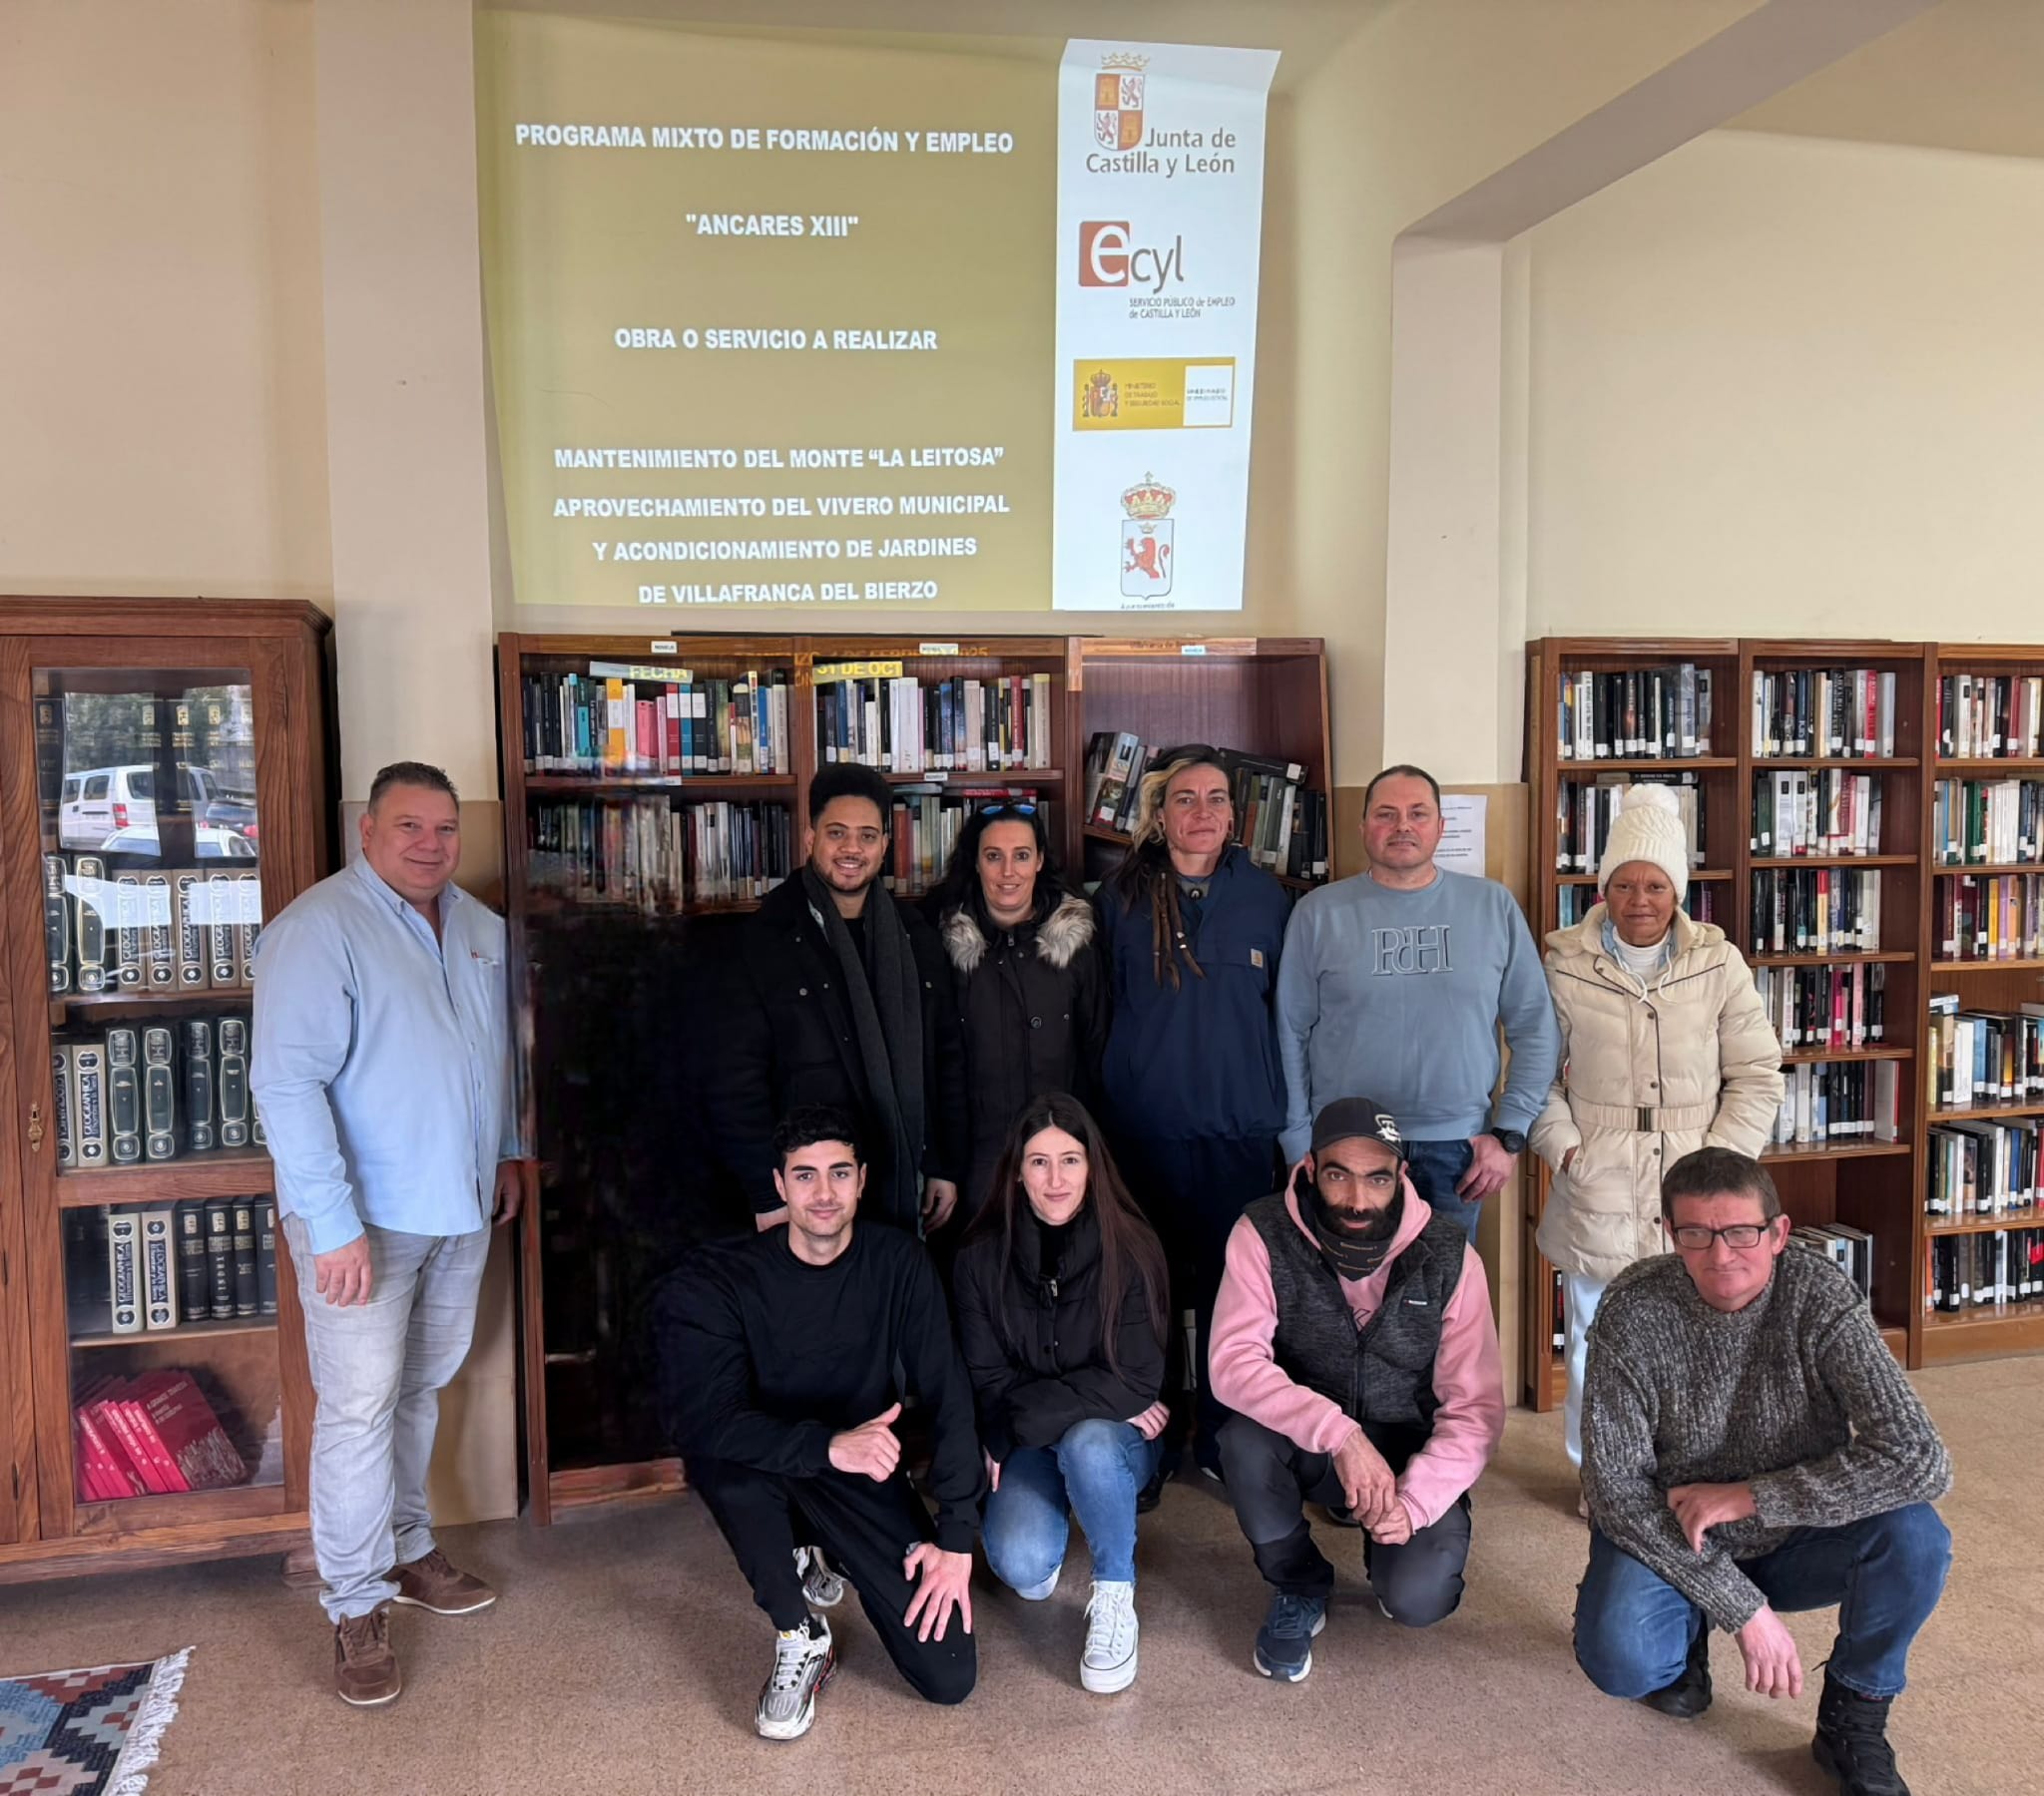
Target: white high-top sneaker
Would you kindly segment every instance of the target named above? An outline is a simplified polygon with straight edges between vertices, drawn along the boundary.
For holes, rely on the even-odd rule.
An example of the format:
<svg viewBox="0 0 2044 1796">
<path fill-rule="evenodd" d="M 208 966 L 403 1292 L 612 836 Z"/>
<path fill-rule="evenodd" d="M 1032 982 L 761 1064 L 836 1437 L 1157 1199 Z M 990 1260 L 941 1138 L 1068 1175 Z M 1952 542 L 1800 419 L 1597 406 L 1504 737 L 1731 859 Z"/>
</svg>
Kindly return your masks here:
<svg viewBox="0 0 2044 1796">
<path fill-rule="evenodd" d="M 1091 1693 L 1115 1693 L 1132 1685 L 1138 1669 L 1139 1624 L 1134 1605 L 1134 1582 L 1094 1580 L 1086 1612 L 1088 1627 L 1080 1668 L 1081 1685 Z"/>
</svg>

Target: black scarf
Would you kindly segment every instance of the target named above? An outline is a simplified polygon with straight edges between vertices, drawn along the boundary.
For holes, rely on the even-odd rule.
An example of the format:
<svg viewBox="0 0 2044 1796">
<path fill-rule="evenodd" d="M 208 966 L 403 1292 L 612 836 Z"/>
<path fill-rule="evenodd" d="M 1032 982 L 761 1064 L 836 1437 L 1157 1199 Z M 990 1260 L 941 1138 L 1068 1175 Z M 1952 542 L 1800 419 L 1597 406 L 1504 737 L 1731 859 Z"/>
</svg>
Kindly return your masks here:
<svg viewBox="0 0 2044 1796">
<path fill-rule="evenodd" d="M 1388 1205 L 1365 1227 L 1350 1226 L 1324 1201 L 1315 1183 L 1301 1170 L 1295 1189 L 1300 1193 L 1302 1210 L 1319 1250 L 1340 1276 L 1357 1281 L 1368 1277 L 1383 1263 L 1402 1219 L 1404 1196 L 1402 1173 L 1398 1190 Z"/>
<path fill-rule="evenodd" d="M 865 955 L 861 956 L 829 888 L 810 866 L 803 865 L 801 877 L 809 907 L 819 921 L 841 971 L 872 1116 L 886 1136 L 888 1184 L 876 1194 L 888 1220 L 920 1230 L 921 1165 L 925 1134 L 921 986 L 907 932 L 894 901 L 877 882 L 869 889 L 862 913 Z"/>
</svg>

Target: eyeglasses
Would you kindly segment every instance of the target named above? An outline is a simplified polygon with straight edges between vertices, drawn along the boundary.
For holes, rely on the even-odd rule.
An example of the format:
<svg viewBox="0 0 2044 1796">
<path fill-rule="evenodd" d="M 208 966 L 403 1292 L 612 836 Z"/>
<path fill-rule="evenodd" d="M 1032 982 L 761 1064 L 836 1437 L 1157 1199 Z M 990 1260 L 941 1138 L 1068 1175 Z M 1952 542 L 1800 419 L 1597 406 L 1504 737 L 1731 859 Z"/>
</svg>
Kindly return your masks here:
<svg viewBox="0 0 2044 1796">
<path fill-rule="evenodd" d="M 980 814 L 985 817 L 994 817 L 1006 814 L 1028 817 L 1033 817 L 1039 808 L 1034 801 L 1017 801 L 1001 800 L 982 807 Z"/>
<path fill-rule="evenodd" d="M 1744 1223 L 1715 1228 L 1699 1225 L 1685 1225 L 1671 1228 L 1671 1233 L 1678 1246 L 1689 1251 L 1708 1251 L 1717 1239 L 1723 1239 L 1728 1246 L 1739 1249 L 1752 1249 L 1770 1232 L 1772 1224 Z"/>
</svg>

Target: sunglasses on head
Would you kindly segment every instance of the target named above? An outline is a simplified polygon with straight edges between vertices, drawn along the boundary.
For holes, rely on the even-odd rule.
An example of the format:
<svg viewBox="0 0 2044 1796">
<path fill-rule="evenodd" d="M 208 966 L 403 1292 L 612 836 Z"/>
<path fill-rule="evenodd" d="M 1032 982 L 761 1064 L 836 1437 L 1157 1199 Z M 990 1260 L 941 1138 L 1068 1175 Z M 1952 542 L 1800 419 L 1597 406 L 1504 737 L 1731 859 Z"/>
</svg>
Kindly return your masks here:
<svg viewBox="0 0 2044 1796">
<path fill-rule="evenodd" d="M 1033 817 L 1039 808 L 1034 801 L 1013 801 L 1003 800 L 985 806 L 981 812 L 981 816 L 994 817 L 1005 815 Z"/>
</svg>

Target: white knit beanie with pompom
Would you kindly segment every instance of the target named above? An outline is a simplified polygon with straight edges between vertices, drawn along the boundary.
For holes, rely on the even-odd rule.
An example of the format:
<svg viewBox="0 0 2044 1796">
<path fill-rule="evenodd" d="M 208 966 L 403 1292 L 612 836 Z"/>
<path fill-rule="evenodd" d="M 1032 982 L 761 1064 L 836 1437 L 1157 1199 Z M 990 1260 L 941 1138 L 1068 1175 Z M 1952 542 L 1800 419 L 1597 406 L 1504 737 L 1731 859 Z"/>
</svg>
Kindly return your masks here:
<svg viewBox="0 0 2044 1796">
<path fill-rule="evenodd" d="M 1643 782 L 1627 789 L 1619 814 L 1598 866 L 1599 891 L 1605 889 L 1616 871 L 1630 861 L 1644 861 L 1660 867 L 1669 877 L 1679 905 L 1686 897 L 1689 875 L 1688 848 L 1677 795 L 1671 787 Z"/>
</svg>

